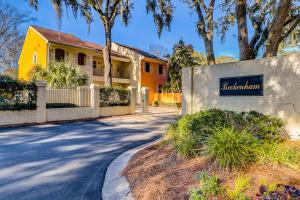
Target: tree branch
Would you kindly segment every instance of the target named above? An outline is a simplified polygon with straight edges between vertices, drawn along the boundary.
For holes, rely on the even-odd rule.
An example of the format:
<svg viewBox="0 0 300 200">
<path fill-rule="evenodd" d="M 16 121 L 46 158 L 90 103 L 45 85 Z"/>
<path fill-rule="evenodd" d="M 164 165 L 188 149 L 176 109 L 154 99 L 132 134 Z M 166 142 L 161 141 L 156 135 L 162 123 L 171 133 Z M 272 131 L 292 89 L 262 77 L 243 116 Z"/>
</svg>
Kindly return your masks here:
<svg viewBox="0 0 300 200">
<path fill-rule="evenodd" d="M 197 26 L 198 30 L 198 31 L 201 35 L 206 37 L 206 35 L 207 31 L 206 33 L 205 20 L 200 6 L 197 2 L 195 5 L 196 11 L 198 15 L 199 21 Z"/>
</svg>

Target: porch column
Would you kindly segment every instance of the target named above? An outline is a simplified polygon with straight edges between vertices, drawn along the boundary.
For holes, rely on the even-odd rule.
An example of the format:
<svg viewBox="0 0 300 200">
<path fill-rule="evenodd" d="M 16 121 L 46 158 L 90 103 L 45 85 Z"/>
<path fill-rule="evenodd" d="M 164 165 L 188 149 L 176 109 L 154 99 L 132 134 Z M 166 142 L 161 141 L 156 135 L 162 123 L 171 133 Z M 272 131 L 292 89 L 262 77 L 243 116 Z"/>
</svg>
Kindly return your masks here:
<svg viewBox="0 0 300 200">
<path fill-rule="evenodd" d="M 130 102 L 131 114 L 135 114 L 136 108 L 136 102 L 137 92 L 137 88 L 133 86 L 129 86 L 128 88 L 130 91 Z"/>
<path fill-rule="evenodd" d="M 142 90 L 142 111 L 143 113 L 148 112 L 149 98 L 149 88 L 145 87 L 143 87 Z"/>
<path fill-rule="evenodd" d="M 95 86 L 95 84 L 91 84 L 90 86 L 91 94 L 91 106 L 93 110 L 93 118 L 99 118 L 100 114 L 99 116 L 100 110 L 100 88 L 99 86 Z"/>
<path fill-rule="evenodd" d="M 182 115 L 191 114 L 193 113 L 193 84 L 194 68 L 192 67 L 187 67 L 182 70 Z"/>
<path fill-rule="evenodd" d="M 38 81 L 36 82 L 37 90 L 37 101 L 36 118 L 36 122 L 39 123 L 45 123 L 47 120 L 46 100 L 46 87 L 47 83 L 44 81 Z"/>
</svg>

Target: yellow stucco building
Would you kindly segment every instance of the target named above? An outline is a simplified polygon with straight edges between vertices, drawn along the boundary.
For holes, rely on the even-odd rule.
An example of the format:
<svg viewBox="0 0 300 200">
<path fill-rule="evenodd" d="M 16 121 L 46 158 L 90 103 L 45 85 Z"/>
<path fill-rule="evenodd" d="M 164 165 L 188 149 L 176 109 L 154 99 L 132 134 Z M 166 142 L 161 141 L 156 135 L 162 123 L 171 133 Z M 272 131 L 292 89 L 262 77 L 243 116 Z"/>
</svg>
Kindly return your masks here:
<svg viewBox="0 0 300 200">
<path fill-rule="evenodd" d="M 46 68 L 50 62 L 57 61 L 69 61 L 81 67 L 86 72 L 89 77 L 89 82 L 102 86 L 104 82 L 104 68 L 103 55 L 102 51 L 103 47 L 97 44 L 81 40 L 81 39 L 73 35 L 35 26 L 29 26 L 19 60 L 18 77 L 23 80 L 29 80 L 29 74 L 35 65 L 39 65 Z M 143 87 L 149 87 L 150 93 L 149 103 L 152 103 L 153 99 L 153 94 L 160 91 L 160 88 L 166 80 L 167 74 L 167 62 L 146 52 L 131 47 L 118 45 L 120 48 L 116 48 L 116 43 L 113 44 L 112 59 L 112 77 L 113 85 L 116 85 L 125 87 L 132 86 L 137 87 L 138 91 L 138 97 L 137 102 L 140 103 L 141 89 Z"/>
</svg>

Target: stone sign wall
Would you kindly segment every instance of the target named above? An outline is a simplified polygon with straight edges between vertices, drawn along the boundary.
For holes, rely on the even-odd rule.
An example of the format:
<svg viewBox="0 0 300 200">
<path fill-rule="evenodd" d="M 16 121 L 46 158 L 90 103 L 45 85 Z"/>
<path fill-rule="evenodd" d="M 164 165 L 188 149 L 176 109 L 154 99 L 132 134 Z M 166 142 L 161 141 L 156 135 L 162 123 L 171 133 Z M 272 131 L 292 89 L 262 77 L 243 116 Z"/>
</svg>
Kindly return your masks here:
<svg viewBox="0 0 300 200">
<path fill-rule="evenodd" d="M 293 55 L 238 62 L 208 66 L 189 68 L 183 69 L 182 104 L 182 114 L 189 114 L 205 109 L 212 108 L 218 108 L 237 111 L 244 111 L 255 110 L 267 114 L 275 115 L 284 119 L 287 123 L 287 128 L 292 138 L 300 138 L 300 54 L 293 54 Z"/>
</svg>

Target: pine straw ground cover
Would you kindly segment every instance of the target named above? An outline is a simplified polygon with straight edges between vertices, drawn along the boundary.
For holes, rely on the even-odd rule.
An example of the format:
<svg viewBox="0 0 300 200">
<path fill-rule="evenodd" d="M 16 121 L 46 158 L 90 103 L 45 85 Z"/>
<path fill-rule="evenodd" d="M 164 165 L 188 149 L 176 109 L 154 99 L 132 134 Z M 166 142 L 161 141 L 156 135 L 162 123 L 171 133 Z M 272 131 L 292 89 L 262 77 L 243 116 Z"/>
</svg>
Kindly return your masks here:
<svg viewBox="0 0 300 200">
<path fill-rule="evenodd" d="M 195 178 L 199 171 L 206 171 L 219 177 L 221 184 L 225 187 L 232 187 L 236 178 L 242 173 L 245 176 L 250 178 L 250 183 L 251 187 L 246 190 L 247 196 L 253 199 L 257 199 L 256 195 L 263 180 L 267 180 L 270 182 L 291 185 L 300 189 L 300 170 L 272 164 L 255 164 L 243 170 L 227 170 L 215 167 L 206 157 L 200 156 L 193 158 L 186 158 L 178 156 L 175 150 L 174 150 L 169 146 L 164 146 L 163 149 L 161 144 L 155 144 L 137 153 L 130 161 L 127 167 L 123 170 L 122 175 L 125 175 L 128 180 L 135 199 L 140 200 L 181 200 L 188 199 L 189 195 L 188 191 L 192 188 L 198 187 L 198 182 Z M 300 150 L 300 141 L 295 144 L 298 145 Z"/>
<path fill-rule="evenodd" d="M 135 199 L 140 200 L 172 199 L 209 200 L 248 200 L 252 199 L 259 200 L 300 200 L 300 143 L 289 141 L 284 126 L 284 122 L 278 118 L 253 111 L 240 113 L 236 112 L 216 109 L 211 109 L 193 114 L 180 117 L 177 121 L 171 124 L 164 135 L 161 143 L 145 149 L 135 155 L 123 173 L 129 181 Z"/>
</svg>

